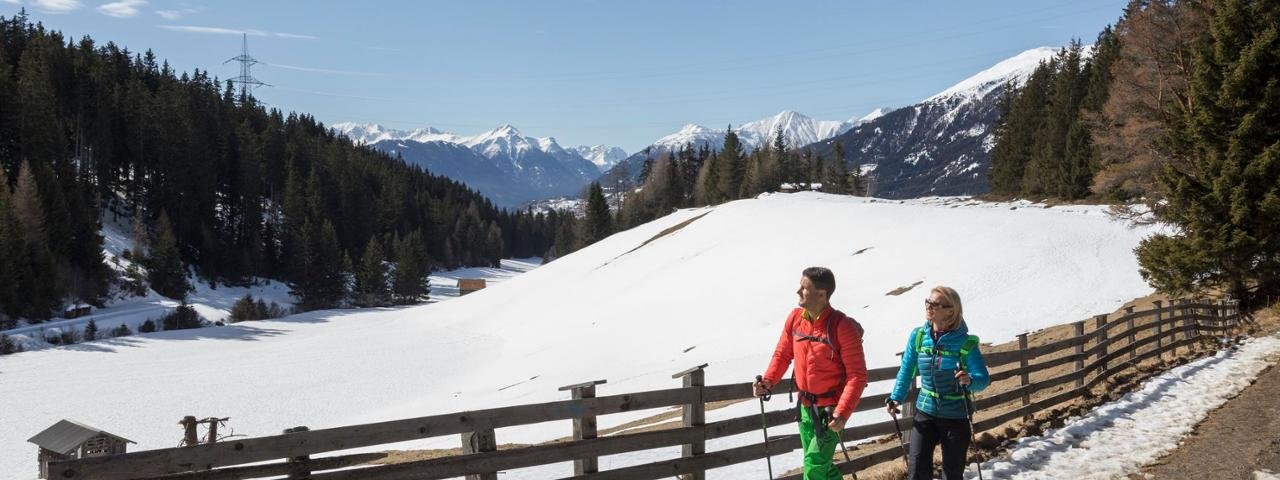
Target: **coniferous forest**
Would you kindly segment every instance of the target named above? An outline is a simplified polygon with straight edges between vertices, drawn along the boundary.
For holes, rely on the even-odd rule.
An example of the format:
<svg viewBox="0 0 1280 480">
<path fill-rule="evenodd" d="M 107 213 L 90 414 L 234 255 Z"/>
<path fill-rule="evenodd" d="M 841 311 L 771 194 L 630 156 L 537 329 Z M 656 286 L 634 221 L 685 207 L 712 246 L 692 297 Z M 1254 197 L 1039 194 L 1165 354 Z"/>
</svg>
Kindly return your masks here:
<svg viewBox="0 0 1280 480">
<path fill-rule="evenodd" d="M 1158 289 L 1175 295 L 1212 289 L 1228 292 L 1248 311 L 1261 299 L 1280 294 L 1280 137 L 1280 3 L 1243 0 L 1133 0 L 1115 26 L 1101 32 L 1088 59 L 1078 42 L 1062 50 L 1056 57 L 1040 66 L 1022 87 L 1009 89 L 1004 98 L 990 174 L 991 190 L 997 195 L 1096 201 L 1129 205 L 1117 211 L 1137 221 L 1160 221 L 1175 227 L 1174 233 L 1158 234 L 1144 241 L 1136 251 L 1143 276 Z"/>
<path fill-rule="evenodd" d="M 463 185 L 336 136 L 312 116 L 267 108 L 203 70 L 178 73 L 148 51 L 139 53 L 88 38 L 70 39 L 31 22 L 24 13 L 0 20 L 0 322 L 48 319 L 66 302 L 102 304 L 112 292 L 152 289 L 166 296 L 182 299 L 190 290 L 189 273 L 215 284 L 245 284 L 259 277 L 288 281 L 301 309 L 416 302 L 426 296 L 426 275 L 434 269 L 497 264 L 501 257 L 543 256 L 555 242 L 556 229 L 566 215 L 503 211 Z M 133 218 L 135 243 L 143 248 L 129 254 L 146 268 L 118 274 L 103 261 L 102 220 Z"/>
</svg>

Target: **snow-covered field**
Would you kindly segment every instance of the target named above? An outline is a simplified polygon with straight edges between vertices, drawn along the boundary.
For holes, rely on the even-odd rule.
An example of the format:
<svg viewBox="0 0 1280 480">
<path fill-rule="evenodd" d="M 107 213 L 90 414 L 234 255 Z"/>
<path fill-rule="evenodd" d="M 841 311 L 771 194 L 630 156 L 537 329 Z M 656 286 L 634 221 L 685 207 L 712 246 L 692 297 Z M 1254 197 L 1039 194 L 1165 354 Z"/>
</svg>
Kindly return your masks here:
<svg viewBox="0 0 1280 480">
<path fill-rule="evenodd" d="M 108 335 L 111 330 L 123 324 L 136 334 L 139 326 L 148 320 L 157 322 L 179 305 L 179 301 L 162 296 L 149 289 L 146 296 L 111 299 L 104 308 L 94 308 L 91 314 L 73 319 L 58 318 L 32 325 L 22 324 L 15 328 L 0 331 L 28 350 L 54 347 L 44 340 L 69 330 L 83 331 L 89 321 L 93 319 L 102 337 Z M 286 310 L 292 309 L 294 303 L 288 286 L 281 282 L 264 279 L 256 279 L 253 286 L 216 286 L 205 282 L 193 275 L 189 278 L 194 290 L 188 295 L 187 302 L 206 321 L 215 322 L 227 319 L 235 302 L 247 294 L 270 303 L 276 303 Z M 434 273 L 429 278 L 430 293 L 428 303 L 458 297 L 458 278 L 484 279 L 490 284 L 500 282 L 535 268 L 541 264 L 541 258 L 503 259 L 499 268 L 472 267 Z M 125 250 L 137 250 L 129 233 L 131 227 L 126 219 L 114 219 L 108 215 L 103 218 L 104 256 L 109 266 L 119 272 L 124 272 L 132 262 L 123 255 Z M 75 348 L 94 348 L 92 343 L 87 343 Z"/>
<path fill-rule="evenodd" d="M 1210 412 L 1251 385 L 1257 375 L 1280 359 L 1280 337 L 1272 336 L 1249 341 L 1237 349 L 1227 350 L 1170 370 L 1145 382 L 1142 388 L 1083 416 L 1069 421 L 1063 428 L 1051 430 L 1044 435 L 1019 439 L 1008 455 L 982 464 L 985 478 L 1016 479 L 1113 479 L 1138 472 L 1143 465 L 1155 460 L 1176 448 L 1183 437 Z M 977 472 L 969 467 L 965 479 L 977 478 Z M 1258 472 L 1254 478 L 1275 478 L 1270 473 Z"/>
<path fill-rule="evenodd" d="M 738 201 L 711 208 L 682 210 L 465 297 L 412 307 L 307 312 L 280 319 L 95 342 L 94 348 L 55 348 L 0 358 L 0 478 L 25 478 L 35 471 L 35 447 L 24 440 L 65 416 L 138 441 L 133 450 L 175 446 L 182 432 L 175 422 L 183 416 L 229 416 L 236 434 L 266 435 L 298 424 L 318 428 L 568 398 L 557 386 L 604 378 L 599 395 L 679 386 L 669 375 L 706 362 L 708 383 L 746 382 L 764 368 L 787 312 L 793 307 L 801 269 L 815 264 L 831 267 L 838 278 L 833 303 L 866 326 L 865 353 L 871 367 L 893 365 L 910 329 L 922 322 L 922 300 L 935 283 L 955 286 L 963 296 L 972 331 L 990 342 L 1006 341 L 1020 333 L 1109 311 L 1151 291 L 1138 274 L 1132 248 L 1152 230 L 1116 223 L 1098 206 L 1045 207 L 1028 203 L 987 203 L 954 197 L 893 201 L 799 192 Z M 498 442 L 533 442 L 568 435 L 571 425 L 566 421 L 498 430 Z M 678 456 L 678 447 L 602 458 L 602 469 Z M 571 472 L 568 464 L 505 472 L 505 478 L 546 478 Z M 712 478 L 738 478 L 764 470 L 764 461 L 712 471 Z M 707 413 L 709 420 L 759 413 L 754 401 Z M 756 442 L 759 432 L 710 442 L 710 450 Z M 657 412 L 644 411 L 601 417 L 602 429 Z M 457 436 L 396 445 L 396 447 L 457 447 Z M 784 452 L 775 458 L 775 471 L 796 466 L 800 456 Z M 662 237 L 657 234 L 687 221 L 691 223 Z M 871 385 L 868 394 L 888 390 L 884 383 Z M 785 401 L 774 401 L 770 408 L 786 409 Z M 883 419 L 854 417 L 854 423 Z"/>
</svg>

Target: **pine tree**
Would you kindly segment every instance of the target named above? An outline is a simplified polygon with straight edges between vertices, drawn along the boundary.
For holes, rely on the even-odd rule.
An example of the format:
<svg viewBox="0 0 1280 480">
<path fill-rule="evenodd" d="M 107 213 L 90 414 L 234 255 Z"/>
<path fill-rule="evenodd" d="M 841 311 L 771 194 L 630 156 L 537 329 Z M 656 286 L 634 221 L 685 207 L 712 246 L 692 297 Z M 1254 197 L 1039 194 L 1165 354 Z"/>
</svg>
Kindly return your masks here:
<svg viewBox="0 0 1280 480">
<path fill-rule="evenodd" d="M 823 186 L 823 191 L 830 193 L 843 194 L 858 194 L 854 190 L 850 188 L 849 183 L 851 174 L 846 165 L 842 144 L 837 141 L 834 145 L 834 157 L 824 173 Z"/>
<path fill-rule="evenodd" d="M 124 337 L 132 335 L 133 332 L 130 330 L 128 326 L 122 323 L 121 325 L 114 329 L 113 329 L 111 333 L 113 337 Z"/>
<path fill-rule="evenodd" d="M 1260 296 L 1280 294 L 1280 206 L 1280 54 L 1280 7 L 1273 2 L 1231 0 L 1215 3 L 1209 18 L 1209 38 L 1192 53 L 1193 75 L 1186 104 L 1172 128 L 1170 145 L 1182 160 L 1166 163 L 1157 176 L 1157 183 L 1167 203 L 1151 205 L 1158 219 L 1177 226 L 1177 233 L 1157 234 L 1143 241 L 1136 251 L 1142 274 L 1157 289 L 1175 294 L 1222 286 L 1241 302 L 1242 312 L 1249 312 Z"/>
<path fill-rule="evenodd" d="M 718 192 L 721 196 L 713 203 L 720 203 L 724 201 L 740 198 L 737 193 L 741 191 L 745 171 L 743 147 L 738 136 L 729 124 L 726 130 L 722 149 L 720 154 L 716 176 L 719 183 Z"/>
<path fill-rule="evenodd" d="M 95 320 L 91 317 L 83 331 L 83 341 L 92 341 L 98 339 L 98 328 Z"/>
<path fill-rule="evenodd" d="M 612 234 L 613 228 L 611 214 L 599 182 L 594 182 L 589 186 L 588 199 L 581 240 L 583 246 L 592 244 Z"/>
<path fill-rule="evenodd" d="M 384 306 L 390 304 L 390 293 L 388 289 L 387 268 L 384 263 L 385 257 L 380 243 L 375 239 L 370 239 L 366 247 L 355 277 L 355 283 L 353 295 L 355 305 L 359 307 L 369 307 Z"/>
<path fill-rule="evenodd" d="M 20 273 L 21 264 L 19 260 L 23 247 L 23 240 L 20 231 L 20 225 L 12 210 L 8 178 L 3 168 L 0 168 L 0 330 L 11 329 L 16 323 L 14 319 L 24 308 L 23 290 L 19 282 L 21 278 Z"/>
<path fill-rule="evenodd" d="M 761 169 L 761 178 L 765 180 L 764 187 L 766 191 L 776 191 L 781 183 L 795 183 L 800 181 L 800 174 L 792 155 L 787 150 L 787 146 L 782 127 L 778 125 L 775 129 L 771 150 L 775 169 Z"/>
<path fill-rule="evenodd" d="M 1046 120 L 1050 83 L 1056 70 L 1055 61 L 1040 63 L 1021 89 L 1016 89 L 1010 85 L 1006 87 L 1000 101 L 1002 114 L 995 127 L 996 143 L 991 152 L 991 167 L 989 178 L 992 192 L 1001 195 L 1018 195 L 1024 193 L 1024 178 L 1030 176 L 1027 171 L 1035 151 L 1038 132 L 1042 130 Z"/>
<path fill-rule="evenodd" d="M 46 53 L 52 46 L 47 44 L 48 40 L 40 39 L 29 44 L 22 54 L 17 73 L 17 88 L 19 108 L 19 131 L 21 158 L 27 161 L 44 163 L 62 159 L 64 154 L 63 145 L 63 131 L 56 114 L 57 104 L 53 89 L 53 83 L 50 77 Z"/>
<path fill-rule="evenodd" d="M 152 246 L 150 254 L 146 262 L 148 269 L 148 280 L 153 290 L 162 295 L 177 300 L 185 300 L 187 295 L 192 289 L 187 277 L 187 272 L 182 260 L 170 220 L 166 212 L 161 212 L 159 219 L 155 237 L 151 241 Z"/>
<path fill-rule="evenodd" d="M 344 273 L 344 263 L 349 263 L 338 244 L 337 235 L 332 223 L 325 219 L 318 227 L 313 226 L 308 219 L 303 229 L 308 232 L 303 257 L 307 259 L 302 269 L 301 277 L 292 292 L 298 299 L 299 308 L 305 311 L 337 307 L 346 295 L 346 281 Z"/>
<path fill-rule="evenodd" d="M 428 293 L 428 278 L 429 270 L 425 247 L 420 233 L 416 231 L 406 235 L 396 243 L 396 266 L 393 277 L 393 293 L 396 304 L 410 304 L 420 302 Z"/>
</svg>

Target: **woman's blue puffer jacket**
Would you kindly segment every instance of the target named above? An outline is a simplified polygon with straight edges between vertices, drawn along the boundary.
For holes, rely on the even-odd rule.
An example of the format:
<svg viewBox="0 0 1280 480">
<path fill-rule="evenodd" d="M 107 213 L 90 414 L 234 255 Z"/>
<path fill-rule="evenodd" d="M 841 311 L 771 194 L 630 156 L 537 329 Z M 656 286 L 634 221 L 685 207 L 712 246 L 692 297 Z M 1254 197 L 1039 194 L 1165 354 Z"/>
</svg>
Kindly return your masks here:
<svg viewBox="0 0 1280 480">
<path fill-rule="evenodd" d="M 971 380 L 969 387 L 970 392 L 978 392 L 989 386 L 989 377 L 986 365 L 979 350 L 977 336 L 969 336 L 967 325 L 963 322 L 955 329 L 945 332 L 940 336 L 936 346 L 930 332 L 930 326 L 927 322 L 922 326 L 914 329 L 908 339 L 902 358 L 902 362 L 890 399 L 900 404 L 904 401 L 915 374 L 920 376 L 922 389 L 915 404 L 919 411 L 935 417 L 957 419 L 967 417 L 967 410 L 960 387 L 955 377 L 961 358 L 962 349 L 968 350 L 965 355 L 963 369 L 968 372 Z M 917 336 L 921 336 L 919 348 L 916 343 Z"/>
</svg>

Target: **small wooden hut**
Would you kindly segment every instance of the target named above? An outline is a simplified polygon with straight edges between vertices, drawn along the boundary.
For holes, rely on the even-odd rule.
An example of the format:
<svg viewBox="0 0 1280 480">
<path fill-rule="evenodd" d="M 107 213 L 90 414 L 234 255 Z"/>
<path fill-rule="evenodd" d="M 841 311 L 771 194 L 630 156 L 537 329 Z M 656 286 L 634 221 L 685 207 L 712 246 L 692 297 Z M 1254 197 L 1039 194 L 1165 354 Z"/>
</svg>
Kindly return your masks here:
<svg viewBox="0 0 1280 480">
<path fill-rule="evenodd" d="M 64 419 L 27 440 L 39 446 L 39 478 L 48 478 L 48 466 L 50 462 L 105 456 L 126 453 L 127 444 L 135 442 L 93 427 L 69 420 Z"/>
<path fill-rule="evenodd" d="M 483 279 L 458 279 L 459 296 L 465 295 L 486 288 L 486 281 Z"/>
</svg>

